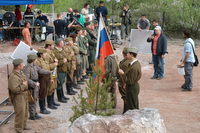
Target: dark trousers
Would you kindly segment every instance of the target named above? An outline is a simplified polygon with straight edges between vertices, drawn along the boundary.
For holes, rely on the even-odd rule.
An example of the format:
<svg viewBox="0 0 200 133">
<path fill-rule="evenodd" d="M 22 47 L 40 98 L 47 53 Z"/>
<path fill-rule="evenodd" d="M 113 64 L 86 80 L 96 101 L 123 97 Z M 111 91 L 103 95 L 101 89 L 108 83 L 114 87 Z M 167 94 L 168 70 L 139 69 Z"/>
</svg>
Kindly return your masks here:
<svg viewBox="0 0 200 133">
<path fill-rule="evenodd" d="M 39 95 L 39 99 L 44 99 L 47 95 L 47 91 L 49 87 L 50 77 L 48 76 L 43 76 L 39 78 L 40 86 Z"/>
<path fill-rule="evenodd" d="M 184 66 L 185 72 L 184 79 L 185 77 L 185 82 L 183 86 L 185 89 L 193 90 L 193 63 L 191 62 L 185 62 Z"/>
<path fill-rule="evenodd" d="M 64 83 L 65 83 L 66 73 L 67 72 L 59 72 L 58 80 L 59 82 L 57 86 L 57 90 L 61 90 Z"/>
</svg>

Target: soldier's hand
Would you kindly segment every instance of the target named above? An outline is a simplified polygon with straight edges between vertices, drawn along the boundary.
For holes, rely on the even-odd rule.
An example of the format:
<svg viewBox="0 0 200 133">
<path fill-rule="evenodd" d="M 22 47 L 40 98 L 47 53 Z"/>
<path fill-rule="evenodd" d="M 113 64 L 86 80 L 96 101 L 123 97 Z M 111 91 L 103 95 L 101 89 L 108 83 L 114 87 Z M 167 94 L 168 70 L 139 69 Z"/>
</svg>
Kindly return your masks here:
<svg viewBox="0 0 200 133">
<path fill-rule="evenodd" d="M 37 81 L 36 86 L 39 87 L 40 85 L 39 81 L 38 83 Z"/>
<path fill-rule="evenodd" d="M 64 58 L 63 61 L 65 64 L 67 62 L 66 58 Z"/>
<path fill-rule="evenodd" d="M 58 63 L 58 60 L 57 59 L 53 59 L 55 60 L 53 61 Z"/>
<path fill-rule="evenodd" d="M 87 54 L 87 50 L 85 50 L 85 56 Z"/>
<path fill-rule="evenodd" d="M 124 90 L 126 90 L 126 83 L 123 87 Z"/>
<path fill-rule="evenodd" d="M 124 73 L 122 69 L 119 69 L 118 72 L 120 75 L 123 75 Z"/>
<path fill-rule="evenodd" d="M 57 66 L 58 64 L 58 62 L 53 63 Z"/>
<path fill-rule="evenodd" d="M 86 45 L 89 46 L 88 42 Z"/>
<path fill-rule="evenodd" d="M 53 86 L 54 82 L 54 81 L 52 80 L 50 81 Z"/>
<path fill-rule="evenodd" d="M 23 84 L 26 85 L 27 85 L 27 81 L 24 81 Z"/>
<path fill-rule="evenodd" d="M 74 54 L 72 51 L 71 53 L 72 57 Z"/>
</svg>

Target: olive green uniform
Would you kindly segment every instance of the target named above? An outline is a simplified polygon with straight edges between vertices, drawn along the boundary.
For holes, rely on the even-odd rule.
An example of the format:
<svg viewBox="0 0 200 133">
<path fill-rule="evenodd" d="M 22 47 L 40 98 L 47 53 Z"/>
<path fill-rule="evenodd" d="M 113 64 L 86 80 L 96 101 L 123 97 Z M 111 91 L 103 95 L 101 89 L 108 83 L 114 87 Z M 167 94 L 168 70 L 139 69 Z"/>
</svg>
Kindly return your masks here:
<svg viewBox="0 0 200 133">
<path fill-rule="evenodd" d="M 125 76 L 126 90 L 126 96 L 127 110 L 138 109 L 139 109 L 139 101 L 138 97 L 140 89 L 138 81 L 140 80 L 141 76 L 141 66 L 139 62 L 140 61 L 138 61 L 134 62 L 131 66 L 130 63 L 128 69 L 124 74 Z"/>
<path fill-rule="evenodd" d="M 87 54 L 85 55 L 83 55 L 84 61 L 84 68 L 89 68 L 88 56 L 89 54 L 89 44 L 88 46 L 86 45 L 90 43 L 88 43 L 88 39 L 86 37 L 82 37 L 84 46 L 84 48 L 83 46 L 84 50 L 87 50 Z"/>
<path fill-rule="evenodd" d="M 47 56 L 45 60 L 49 62 L 50 70 L 51 71 L 53 71 L 55 69 L 56 65 L 55 66 L 55 61 L 54 61 L 56 58 L 53 52 L 54 51 L 47 51 Z M 53 94 L 53 91 L 54 93 L 57 87 L 57 71 L 55 76 L 54 77 L 51 73 L 51 78 L 50 79 L 54 81 L 54 84 L 49 83 L 49 88 L 47 92 L 48 97 L 49 96 Z"/>
<path fill-rule="evenodd" d="M 79 46 L 75 44 L 74 43 L 71 47 L 73 50 L 75 55 L 76 61 L 76 69 L 74 73 L 74 76 L 78 77 L 79 76 L 79 72 L 81 60 L 79 53 Z"/>
<path fill-rule="evenodd" d="M 24 81 L 27 81 L 26 77 L 22 71 L 20 72 L 18 72 L 16 71 L 14 69 L 10 75 L 8 82 L 8 86 L 11 92 L 11 100 L 14 107 L 15 113 L 15 131 L 18 132 L 22 132 L 24 128 L 26 125 L 28 117 L 28 94 L 27 89 L 28 91 L 28 86 L 23 84 Z"/>
</svg>

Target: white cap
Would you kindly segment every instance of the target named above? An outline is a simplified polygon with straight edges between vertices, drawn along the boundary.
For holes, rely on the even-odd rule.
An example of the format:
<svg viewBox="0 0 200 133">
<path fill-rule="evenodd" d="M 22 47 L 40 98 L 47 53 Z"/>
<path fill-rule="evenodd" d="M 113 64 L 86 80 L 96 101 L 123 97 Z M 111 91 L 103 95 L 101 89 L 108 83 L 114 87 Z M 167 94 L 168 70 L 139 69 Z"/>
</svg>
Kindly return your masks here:
<svg viewBox="0 0 200 133">
<path fill-rule="evenodd" d="M 159 26 L 157 26 L 153 29 L 157 30 L 161 30 L 161 27 Z"/>
</svg>

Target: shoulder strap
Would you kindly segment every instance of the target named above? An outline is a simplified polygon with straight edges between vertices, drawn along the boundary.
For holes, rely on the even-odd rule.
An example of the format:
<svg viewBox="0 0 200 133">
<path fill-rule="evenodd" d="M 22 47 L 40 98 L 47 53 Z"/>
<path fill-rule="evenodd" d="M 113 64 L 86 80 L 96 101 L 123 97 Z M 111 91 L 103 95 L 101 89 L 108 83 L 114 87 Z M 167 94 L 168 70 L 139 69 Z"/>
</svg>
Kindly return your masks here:
<svg viewBox="0 0 200 133">
<path fill-rule="evenodd" d="M 43 68 L 41 62 L 42 61 L 36 60 L 38 61 L 39 61 L 39 62 L 41 66 L 41 68 Z"/>
<path fill-rule="evenodd" d="M 31 68 L 28 64 L 25 66 L 28 66 L 30 70 L 30 78 L 32 81 L 32 72 Z"/>
<path fill-rule="evenodd" d="M 23 83 L 23 80 L 20 76 L 15 73 L 15 75 L 21 79 Z"/>
<path fill-rule="evenodd" d="M 189 41 L 187 41 L 191 44 L 193 51 L 194 56 L 195 54 L 194 48 L 191 42 Z"/>
</svg>

